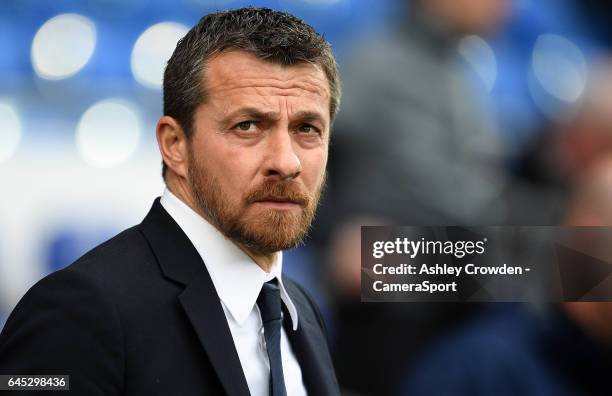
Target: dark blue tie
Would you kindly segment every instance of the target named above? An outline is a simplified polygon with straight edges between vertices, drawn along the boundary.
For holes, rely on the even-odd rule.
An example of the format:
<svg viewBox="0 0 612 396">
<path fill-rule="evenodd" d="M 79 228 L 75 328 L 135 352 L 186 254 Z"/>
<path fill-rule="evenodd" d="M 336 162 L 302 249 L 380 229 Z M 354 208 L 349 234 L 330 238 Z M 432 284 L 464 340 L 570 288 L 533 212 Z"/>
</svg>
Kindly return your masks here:
<svg viewBox="0 0 612 396">
<path fill-rule="evenodd" d="M 281 354 L 281 344 L 280 346 L 282 321 L 280 291 L 277 279 L 276 278 L 268 282 L 264 283 L 257 300 L 257 304 L 261 313 L 264 330 L 264 335 L 266 344 L 266 348 L 269 359 L 270 367 L 270 396 L 286 396 L 286 391 L 283 372 Z"/>
</svg>

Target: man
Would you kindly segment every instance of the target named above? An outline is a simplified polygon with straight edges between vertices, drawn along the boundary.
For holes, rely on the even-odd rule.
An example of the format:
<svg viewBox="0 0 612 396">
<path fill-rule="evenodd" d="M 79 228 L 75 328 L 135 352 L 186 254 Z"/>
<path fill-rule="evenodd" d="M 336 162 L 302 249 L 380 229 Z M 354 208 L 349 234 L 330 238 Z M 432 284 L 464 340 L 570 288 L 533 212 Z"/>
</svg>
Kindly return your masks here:
<svg viewBox="0 0 612 396">
<path fill-rule="evenodd" d="M 211 14 L 203 18 L 177 45 L 164 74 L 164 115 L 157 124 L 157 136 L 167 188 L 141 224 L 127 230 L 86 254 L 72 265 L 43 279 L 27 293 L 10 317 L 0 338 L 0 374 L 68 374 L 73 395 L 335 395 L 339 392 L 327 346 L 321 317 L 311 298 L 296 283 L 281 276 L 282 251 L 300 243 L 310 225 L 324 182 L 331 123 L 338 109 L 340 90 L 337 67 L 328 43 L 309 26 L 291 15 L 266 9 L 249 8 Z"/>
</svg>

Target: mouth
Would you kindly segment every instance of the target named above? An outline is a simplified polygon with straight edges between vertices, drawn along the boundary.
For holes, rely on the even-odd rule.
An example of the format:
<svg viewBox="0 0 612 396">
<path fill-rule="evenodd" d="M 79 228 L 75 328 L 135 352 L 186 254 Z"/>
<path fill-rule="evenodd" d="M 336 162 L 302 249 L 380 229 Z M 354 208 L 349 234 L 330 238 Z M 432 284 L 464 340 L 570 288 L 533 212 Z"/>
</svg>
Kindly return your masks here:
<svg viewBox="0 0 612 396">
<path fill-rule="evenodd" d="M 260 205 L 265 206 L 270 208 L 281 209 L 289 209 L 303 206 L 302 203 L 296 200 L 291 199 L 286 197 L 278 197 L 271 196 L 256 200 L 254 203 Z"/>
</svg>

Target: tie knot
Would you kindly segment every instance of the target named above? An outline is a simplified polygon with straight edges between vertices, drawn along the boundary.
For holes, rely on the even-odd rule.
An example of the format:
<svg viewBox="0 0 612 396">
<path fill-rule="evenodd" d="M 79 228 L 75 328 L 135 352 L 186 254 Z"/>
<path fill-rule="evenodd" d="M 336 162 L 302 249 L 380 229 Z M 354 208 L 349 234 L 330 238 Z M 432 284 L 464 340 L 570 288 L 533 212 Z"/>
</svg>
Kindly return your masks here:
<svg viewBox="0 0 612 396">
<path fill-rule="evenodd" d="M 257 299 L 257 304 L 261 313 L 262 320 L 264 324 L 267 322 L 281 319 L 281 308 L 280 289 L 276 278 L 263 284 L 262 289 Z"/>
</svg>

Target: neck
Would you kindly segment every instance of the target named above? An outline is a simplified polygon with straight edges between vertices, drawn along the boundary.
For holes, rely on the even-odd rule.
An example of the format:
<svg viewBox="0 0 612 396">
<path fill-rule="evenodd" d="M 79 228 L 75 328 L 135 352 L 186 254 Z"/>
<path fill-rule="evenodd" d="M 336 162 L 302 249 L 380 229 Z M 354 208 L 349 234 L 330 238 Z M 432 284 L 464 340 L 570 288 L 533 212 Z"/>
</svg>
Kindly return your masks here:
<svg viewBox="0 0 612 396">
<path fill-rule="evenodd" d="M 168 178 L 167 183 L 167 188 L 178 198 L 223 234 L 223 232 L 209 217 L 207 213 L 199 208 L 196 204 L 190 189 L 185 181 Z M 277 253 L 263 254 L 255 252 L 243 245 L 231 239 L 230 240 L 256 263 L 263 270 L 268 273 L 270 272 L 276 258 Z"/>
</svg>

